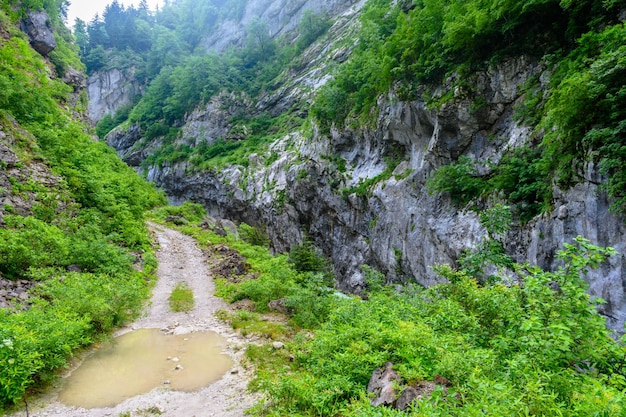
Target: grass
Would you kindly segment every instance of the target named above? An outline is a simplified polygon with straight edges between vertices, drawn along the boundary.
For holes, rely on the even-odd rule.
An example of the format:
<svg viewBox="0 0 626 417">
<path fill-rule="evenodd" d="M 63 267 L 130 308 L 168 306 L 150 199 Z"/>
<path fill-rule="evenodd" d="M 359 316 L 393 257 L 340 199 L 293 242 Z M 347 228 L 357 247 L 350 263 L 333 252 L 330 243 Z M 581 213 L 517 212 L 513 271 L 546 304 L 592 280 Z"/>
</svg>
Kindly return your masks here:
<svg viewBox="0 0 626 417">
<path fill-rule="evenodd" d="M 194 308 L 194 300 L 193 291 L 188 287 L 187 283 L 182 283 L 178 283 L 172 292 L 169 298 L 170 309 L 175 312 L 187 312 Z"/>
<path fill-rule="evenodd" d="M 282 339 L 290 333 L 290 328 L 285 324 L 278 322 L 269 321 L 261 314 L 244 310 L 239 310 L 231 313 L 225 310 L 221 310 L 217 312 L 218 318 L 229 323 L 233 329 L 240 331 L 243 336 L 254 334 L 262 336 L 272 340 Z"/>
</svg>

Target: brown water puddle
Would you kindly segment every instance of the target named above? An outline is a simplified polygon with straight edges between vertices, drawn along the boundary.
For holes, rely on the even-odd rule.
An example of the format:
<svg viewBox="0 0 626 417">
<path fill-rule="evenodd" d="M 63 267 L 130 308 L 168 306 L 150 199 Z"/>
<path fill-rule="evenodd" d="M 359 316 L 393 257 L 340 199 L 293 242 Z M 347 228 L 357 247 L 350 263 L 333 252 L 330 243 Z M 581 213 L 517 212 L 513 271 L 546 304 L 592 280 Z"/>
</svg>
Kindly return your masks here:
<svg viewBox="0 0 626 417">
<path fill-rule="evenodd" d="M 67 405 L 88 408 L 108 407 L 116 405 L 129 398 L 147 392 L 159 386 L 174 390 L 189 391 L 200 389 L 221 378 L 232 366 L 231 358 L 221 353 L 226 341 L 215 332 L 199 332 L 181 335 L 166 335 L 156 329 L 140 329 L 115 338 L 110 344 L 101 348 L 83 362 L 67 379 L 59 396 L 60 401 Z"/>
</svg>

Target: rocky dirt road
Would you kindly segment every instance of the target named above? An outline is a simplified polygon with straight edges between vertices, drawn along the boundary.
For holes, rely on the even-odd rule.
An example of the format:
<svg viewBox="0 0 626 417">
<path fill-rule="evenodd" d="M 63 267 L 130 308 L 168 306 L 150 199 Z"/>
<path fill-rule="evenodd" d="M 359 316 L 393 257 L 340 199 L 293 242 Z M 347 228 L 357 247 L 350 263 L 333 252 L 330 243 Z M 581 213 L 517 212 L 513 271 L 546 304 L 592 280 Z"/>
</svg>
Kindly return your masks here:
<svg viewBox="0 0 626 417">
<path fill-rule="evenodd" d="M 225 352 L 232 357 L 234 364 L 222 379 L 196 392 L 180 392 L 169 390 L 165 387 L 157 388 L 148 393 L 131 398 L 116 406 L 108 408 L 86 409 L 67 406 L 59 402 L 57 396 L 63 381 L 59 381 L 59 386 L 29 404 L 30 416 L 100 417 L 105 416 L 142 416 L 159 415 L 167 417 L 241 417 L 255 400 L 246 390 L 251 371 L 241 365 L 247 341 L 237 334 L 229 327 L 215 318 L 215 311 L 229 307 L 221 300 L 214 296 L 214 286 L 204 255 L 197 247 L 193 239 L 176 231 L 156 225 L 151 225 L 158 241 L 158 281 L 153 291 L 153 295 L 145 316 L 126 328 L 120 330 L 117 336 L 139 328 L 157 328 L 176 334 L 210 330 L 221 334 L 228 342 Z M 174 313 L 169 310 L 168 297 L 178 282 L 186 282 L 193 291 L 195 298 L 195 308 L 187 313 Z M 11 417 L 26 416 L 26 411 L 11 414 Z"/>
</svg>

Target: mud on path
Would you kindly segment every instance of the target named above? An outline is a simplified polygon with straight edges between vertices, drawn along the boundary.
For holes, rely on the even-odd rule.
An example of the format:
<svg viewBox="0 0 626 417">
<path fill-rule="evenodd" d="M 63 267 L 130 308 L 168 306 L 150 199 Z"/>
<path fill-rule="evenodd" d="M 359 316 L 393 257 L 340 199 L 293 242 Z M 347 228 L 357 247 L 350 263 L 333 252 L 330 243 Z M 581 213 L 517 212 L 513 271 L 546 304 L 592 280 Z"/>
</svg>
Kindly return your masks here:
<svg viewBox="0 0 626 417">
<path fill-rule="evenodd" d="M 228 309 L 228 305 L 214 295 L 214 286 L 205 257 L 193 239 L 176 231 L 151 223 L 151 228 L 156 236 L 159 246 L 157 253 L 158 265 L 158 280 L 145 315 L 130 326 L 119 330 L 115 335 L 120 335 L 136 329 L 147 328 L 156 328 L 172 334 L 183 334 L 199 331 L 214 331 L 228 340 L 225 352 L 230 355 L 234 363 L 233 367 L 218 381 L 198 391 L 192 392 L 173 391 L 163 387 L 156 388 L 149 392 L 129 399 L 114 407 L 90 409 L 70 407 L 59 402 L 57 398 L 62 382 L 42 397 L 29 401 L 30 416 L 94 417 L 127 415 L 136 416 L 158 415 L 149 410 L 161 410 L 161 416 L 172 417 L 242 417 L 245 409 L 253 405 L 255 398 L 245 391 L 252 371 L 241 366 L 247 341 L 236 333 L 227 325 L 216 319 L 215 312 L 220 309 Z M 194 291 L 195 308 L 187 313 L 170 311 L 168 297 L 178 282 L 185 282 Z M 26 416 L 25 411 L 13 413 L 11 417 Z"/>
</svg>

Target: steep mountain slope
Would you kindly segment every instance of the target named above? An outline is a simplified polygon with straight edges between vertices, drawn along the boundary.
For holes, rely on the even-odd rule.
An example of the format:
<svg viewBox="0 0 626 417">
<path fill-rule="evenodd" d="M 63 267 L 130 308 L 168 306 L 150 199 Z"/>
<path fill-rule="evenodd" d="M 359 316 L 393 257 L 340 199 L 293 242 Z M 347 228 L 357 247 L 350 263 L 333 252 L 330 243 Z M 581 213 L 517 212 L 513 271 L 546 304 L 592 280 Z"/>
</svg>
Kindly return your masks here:
<svg viewBox="0 0 626 417">
<path fill-rule="evenodd" d="M 27 2 L 1 1 L 0 7 L 0 279 L 3 288 L 0 298 L 0 408 L 18 401 L 33 384 L 49 381 L 59 367 L 64 366 L 74 350 L 89 343 L 101 334 L 125 321 L 139 311 L 146 296 L 154 257 L 150 252 L 150 240 L 143 221 L 144 211 L 164 202 L 163 196 L 138 176 L 104 144 L 94 140 L 84 122 L 85 98 L 82 65 L 74 48 L 71 35 L 62 22 L 63 1 Z"/>
<path fill-rule="evenodd" d="M 624 2 L 560 2 L 546 0 L 524 5 L 518 2 L 461 3 L 444 10 L 437 1 L 315 3 L 333 13 L 333 25 L 315 43 L 290 55 L 280 70 L 236 65 L 272 44 L 274 57 L 298 42 L 305 25 L 270 12 L 279 2 L 266 3 L 258 21 L 250 18 L 261 3 L 246 2 L 237 18 L 217 20 L 201 45 L 222 51 L 227 44 L 243 45 L 207 62 L 234 63 L 238 74 L 230 73 L 175 114 L 177 87 L 185 86 L 185 70 L 157 76 L 127 122 L 106 138 L 126 160 L 167 192 L 172 201 L 192 200 L 203 203 L 213 215 L 234 218 L 266 228 L 276 250 L 284 251 L 308 236 L 333 260 L 340 288 L 359 293 L 365 286 L 361 266 L 367 264 L 385 273 L 389 282 L 416 281 L 426 286 L 441 280 L 431 269 L 437 263 L 456 263 L 466 250 L 480 245 L 488 237 L 479 215 L 499 201 L 510 206 L 515 220 L 512 229 L 498 238 L 508 256 L 550 268 L 556 267 L 555 250 L 579 234 L 624 253 L 623 189 L 620 144 L 623 139 L 624 104 L 623 100 Z M 622 330 L 626 313 L 624 256 L 619 255 L 603 268 L 587 275 L 591 293 L 608 301 L 601 308 L 612 328 Z M 271 74 L 259 85 L 245 81 L 257 74 Z M 145 117 L 159 103 L 166 107 L 163 113 Z M 251 63 L 264 63 L 262 54 Z M 212 76 L 205 76 L 205 84 L 214 82 Z"/>
</svg>

